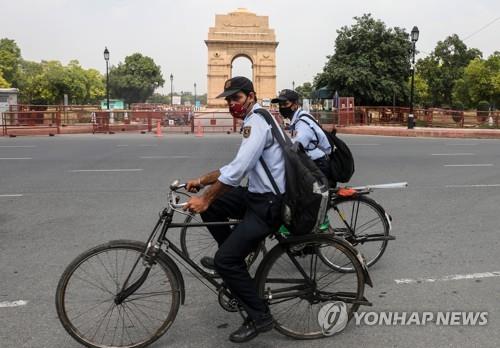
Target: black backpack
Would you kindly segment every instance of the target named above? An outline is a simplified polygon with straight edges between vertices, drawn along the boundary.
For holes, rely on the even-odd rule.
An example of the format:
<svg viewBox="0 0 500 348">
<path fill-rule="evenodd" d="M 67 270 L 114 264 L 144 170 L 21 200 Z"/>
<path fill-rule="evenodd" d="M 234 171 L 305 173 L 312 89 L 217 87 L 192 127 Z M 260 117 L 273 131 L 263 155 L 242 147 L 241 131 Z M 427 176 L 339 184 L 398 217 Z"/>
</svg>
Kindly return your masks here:
<svg viewBox="0 0 500 348">
<path fill-rule="evenodd" d="M 311 233 L 323 222 L 327 207 L 328 199 L 328 180 L 306 153 L 300 143 L 293 143 L 285 133 L 281 133 L 271 114 L 266 109 L 258 109 L 254 111 L 263 116 L 267 123 L 271 125 L 273 135 L 282 148 L 285 161 L 285 167 L 286 191 L 283 198 L 282 217 L 283 223 L 293 235 L 301 235 Z M 277 194 L 281 193 L 270 171 L 262 157 L 261 156 L 260 161 L 273 186 Z"/>
<path fill-rule="evenodd" d="M 353 176 L 355 169 L 353 156 L 349 148 L 346 143 L 336 136 L 336 132 L 335 128 L 332 132 L 325 131 L 312 115 L 305 113 L 299 116 L 299 121 L 302 116 L 307 117 L 317 124 L 326 136 L 332 148 L 332 153 L 330 157 L 330 164 L 332 172 L 332 179 L 336 182 L 347 183 Z M 315 132 L 314 127 L 310 128 Z M 315 138 L 318 139 L 317 133 Z"/>
</svg>

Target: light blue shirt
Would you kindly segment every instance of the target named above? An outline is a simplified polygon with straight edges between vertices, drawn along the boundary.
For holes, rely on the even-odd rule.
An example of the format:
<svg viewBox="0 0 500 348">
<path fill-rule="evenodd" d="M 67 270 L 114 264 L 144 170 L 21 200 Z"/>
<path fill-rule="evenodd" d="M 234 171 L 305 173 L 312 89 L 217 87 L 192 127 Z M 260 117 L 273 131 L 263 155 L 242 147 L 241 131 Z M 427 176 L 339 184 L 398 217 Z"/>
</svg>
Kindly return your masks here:
<svg viewBox="0 0 500 348">
<path fill-rule="evenodd" d="M 243 121 L 243 139 L 237 154 L 232 162 L 220 168 L 220 175 L 218 180 L 227 185 L 234 186 L 238 186 L 244 177 L 248 174 L 248 188 L 249 192 L 258 193 L 266 193 L 271 192 L 276 193 L 265 171 L 260 162 L 260 157 L 262 156 L 274 179 L 281 193 L 285 193 L 285 170 L 284 157 L 280 145 L 274 138 L 272 134 L 271 127 L 261 115 L 254 113 L 254 110 L 262 107 L 256 103 L 250 112 Z"/>
<path fill-rule="evenodd" d="M 331 146 L 326 136 L 318 124 L 310 119 L 306 116 L 300 117 L 301 115 L 306 114 L 300 107 L 295 113 L 292 119 L 290 126 L 292 130 L 292 141 L 301 143 L 309 157 L 313 160 L 319 159 L 332 152 Z"/>
</svg>

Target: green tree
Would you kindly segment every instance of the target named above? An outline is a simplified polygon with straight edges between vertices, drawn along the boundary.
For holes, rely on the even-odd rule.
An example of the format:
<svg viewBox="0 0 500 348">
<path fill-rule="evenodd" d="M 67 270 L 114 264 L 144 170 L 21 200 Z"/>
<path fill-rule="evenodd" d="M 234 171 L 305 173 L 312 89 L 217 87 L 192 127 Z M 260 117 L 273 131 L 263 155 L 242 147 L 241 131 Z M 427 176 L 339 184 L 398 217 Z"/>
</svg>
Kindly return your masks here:
<svg viewBox="0 0 500 348">
<path fill-rule="evenodd" d="M 21 61 L 21 52 L 15 41 L 6 38 L 0 39 L 0 69 L 2 72 L 4 78 L 8 83 L 14 87 L 18 87 L 18 73 Z"/>
<path fill-rule="evenodd" d="M 4 79 L 1 69 L 0 71 L 0 88 L 9 88 L 11 85 Z"/>
<path fill-rule="evenodd" d="M 67 92 L 70 102 L 74 104 L 78 104 L 97 103 L 105 94 L 105 89 L 103 77 L 97 70 L 93 69 L 86 70 L 81 67 L 78 61 L 72 60 L 66 68 L 65 75 L 65 80 L 67 88 Z"/>
<path fill-rule="evenodd" d="M 422 107 L 428 107 L 432 105 L 432 99 L 429 91 L 429 87 L 426 81 L 419 74 L 415 74 L 414 83 L 414 101 L 415 105 Z M 408 80 L 408 88 L 411 88 L 411 80 Z"/>
<path fill-rule="evenodd" d="M 451 106 L 453 102 L 453 95 L 458 96 L 457 92 L 454 88 L 457 81 L 463 77 L 464 70 L 472 59 L 481 57 L 482 53 L 476 49 L 469 49 L 457 35 L 453 34 L 443 41 L 439 41 L 434 50 L 428 57 L 421 59 L 417 62 L 416 70 L 427 82 L 432 99 L 433 106 L 442 106 L 444 105 Z"/>
<path fill-rule="evenodd" d="M 98 104 L 101 99 L 105 96 L 105 85 L 104 78 L 98 70 L 94 69 L 89 69 L 85 71 L 86 83 L 86 94 L 85 103 Z"/>
<path fill-rule="evenodd" d="M 46 104 L 46 101 L 42 97 L 42 89 L 47 87 L 46 82 L 42 77 L 43 69 L 42 64 L 40 63 L 30 61 L 22 60 L 20 66 L 18 86 L 19 90 L 19 102 L 27 104 Z"/>
<path fill-rule="evenodd" d="M 458 79 L 454 85 L 453 98 L 463 101 L 468 107 L 475 108 L 481 100 L 487 101 L 493 105 L 497 105 L 500 101 L 500 91 L 498 83 L 500 79 L 500 53 L 496 52 L 486 60 L 480 58 L 476 58 L 471 61 L 464 70 L 462 78 Z"/>
<path fill-rule="evenodd" d="M 309 82 L 305 82 L 303 85 L 296 87 L 295 91 L 298 93 L 301 99 L 310 99 L 312 94 L 313 88 L 312 84 Z"/>
<path fill-rule="evenodd" d="M 102 75 L 96 70 L 92 69 L 84 70 L 76 60 L 71 61 L 68 66 L 64 66 L 58 61 L 42 61 L 41 63 L 26 61 L 22 60 L 19 76 L 20 102 L 31 104 L 59 104 L 64 102 L 64 94 L 68 95 L 69 102 L 72 104 L 81 104 L 96 103 L 104 96 L 105 92 L 104 84 Z"/>
<path fill-rule="evenodd" d="M 487 59 L 486 64 L 490 70 L 492 75 L 491 79 L 492 81 L 492 87 L 493 91 L 491 100 L 493 105 L 496 109 L 500 109 L 500 52 L 496 51 Z"/>
<path fill-rule="evenodd" d="M 153 95 L 155 89 L 164 85 L 164 80 L 162 76 L 160 67 L 154 63 L 153 59 L 136 52 L 135 54 L 126 57 L 124 63 L 120 63 L 115 67 L 111 67 L 109 75 L 109 86 L 111 95 L 117 98 L 124 99 L 127 104 L 139 102 L 145 102 L 149 97 Z"/>
<path fill-rule="evenodd" d="M 408 99 L 409 93 L 407 83 L 410 73 L 410 58 L 411 42 L 405 30 L 400 28 L 387 28 L 383 22 L 375 19 L 368 13 L 360 17 L 354 17 L 356 23 L 350 27 L 345 26 L 337 31 L 338 35 L 335 42 L 336 49 L 334 55 L 327 57 L 328 61 L 325 66 L 322 73 L 315 77 L 315 87 L 318 88 L 327 85 L 330 89 L 339 91 L 340 95 L 349 96 L 355 96 L 357 104 L 372 105 L 391 104 L 395 95 L 398 104 Z"/>
</svg>

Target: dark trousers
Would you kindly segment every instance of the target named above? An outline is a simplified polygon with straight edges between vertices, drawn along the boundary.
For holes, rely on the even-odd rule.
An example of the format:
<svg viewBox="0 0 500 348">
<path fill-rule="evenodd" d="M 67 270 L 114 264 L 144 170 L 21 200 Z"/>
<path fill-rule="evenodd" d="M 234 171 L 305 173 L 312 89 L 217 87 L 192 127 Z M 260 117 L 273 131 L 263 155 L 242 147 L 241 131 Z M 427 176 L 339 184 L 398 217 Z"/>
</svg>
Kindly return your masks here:
<svg viewBox="0 0 500 348">
<path fill-rule="evenodd" d="M 203 221 L 208 222 L 226 221 L 230 218 L 243 219 L 233 230 L 228 226 L 209 226 L 209 231 L 217 242 L 219 247 L 214 260 L 217 271 L 232 294 L 236 297 L 247 312 L 250 318 L 257 322 L 269 310 L 265 301 L 259 298 L 254 280 L 250 277 L 245 260 L 246 256 L 257 247 L 259 243 L 274 230 L 278 229 L 280 222 L 281 198 L 271 193 L 259 194 L 248 192 L 246 188 L 236 187 L 223 195 L 212 203 L 207 211 L 201 214 Z"/>
</svg>

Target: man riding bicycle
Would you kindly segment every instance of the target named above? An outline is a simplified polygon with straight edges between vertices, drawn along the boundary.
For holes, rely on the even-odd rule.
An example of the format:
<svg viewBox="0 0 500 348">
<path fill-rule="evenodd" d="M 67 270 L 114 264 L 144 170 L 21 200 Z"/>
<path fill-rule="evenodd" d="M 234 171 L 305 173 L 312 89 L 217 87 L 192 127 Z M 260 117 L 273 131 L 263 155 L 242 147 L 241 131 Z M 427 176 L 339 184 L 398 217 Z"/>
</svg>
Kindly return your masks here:
<svg viewBox="0 0 500 348">
<path fill-rule="evenodd" d="M 329 180 L 332 181 L 332 176 L 329 156 L 332 154 L 332 148 L 326 136 L 323 131 L 316 122 L 309 118 L 313 116 L 307 114 L 301 107 L 299 103 L 299 96 L 297 92 L 289 89 L 283 89 L 276 98 L 272 99 L 271 102 L 279 104 L 279 111 L 281 115 L 291 121 L 290 126 L 292 133 L 292 141 L 301 143 L 307 154 L 316 164 Z"/>
<path fill-rule="evenodd" d="M 271 330 L 274 325 L 272 316 L 265 301 L 258 297 L 256 286 L 248 271 L 245 259 L 272 231 L 277 230 L 281 223 L 280 213 L 281 209 L 282 195 L 285 191 L 285 170 L 282 150 L 278 142 L 274 141 L 270 126 L 265 119 L 254 111 L 260 108 L 252 82 L 244 77 L 235 77 L 225 82 L 224 91 L 217 97 L 224 97 L 233 117 L 243 120 L 242 133 L 243 139 L 237 154 L 233 161 L 219 169 L 187 182 L 187 189 L 192 192 L 196 192 L 204 186 L 211 185 L 201 196 L 191 197 L 184 208 L 200 214 L 204 222 L 217 222 L 233 218 L 243 220 L 233 230 L 228 226 L 208 226 L 209 231 L 220 246 L 214 258 L 205 257 L 200 261 L 204 267 L 215 269 L 222 278 L 228 288 L 248 315 L 241 327 L 230 335 L 230 340 L 234 342 L 244 342 L 254 338 L 260 333 Z M 276 193 L 260 161 L 262 156 L 280 190 Z M 248 176 L 248 187 L 239 186 L 244 176 Z"/>
</svg>

